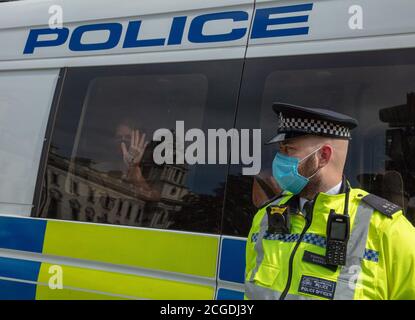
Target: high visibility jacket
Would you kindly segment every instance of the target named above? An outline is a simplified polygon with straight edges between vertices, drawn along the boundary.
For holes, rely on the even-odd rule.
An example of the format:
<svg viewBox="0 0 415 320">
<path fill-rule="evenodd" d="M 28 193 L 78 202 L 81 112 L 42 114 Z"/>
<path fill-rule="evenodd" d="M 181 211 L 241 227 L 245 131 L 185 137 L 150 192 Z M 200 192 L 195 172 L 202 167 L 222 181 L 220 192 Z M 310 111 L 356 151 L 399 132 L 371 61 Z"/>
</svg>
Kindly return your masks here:
<svg viewBox="0 0 415 320">
<path fill-rule="evenodd" d="M 334 195 L 319 193 L 315 199 L 311 214 L 304 215 L 290 203 L 299 201 L 292 195 L 283 195 L 259 210 L 254 218 L 247 242 L 246 252 L 245 299 L 415 299 L 415 229 L 403 214 L 401 209 L 384 199 L 377 197 L 359 189 L 350 189 L 348 205 L 348 213 L 350 217 L 350 237 L 347 244 L 347 257 L 345 266 L 332 266 L 325 263 L 327 221 L 331 208 L 338 213 L 343 213 L 345 202 L 345 193 Z M 268 220 L 267 206 L 285 205 L 289 208 L 290 225 L 288 233 L 274 233 L 270 231 Z"/>
</svg>

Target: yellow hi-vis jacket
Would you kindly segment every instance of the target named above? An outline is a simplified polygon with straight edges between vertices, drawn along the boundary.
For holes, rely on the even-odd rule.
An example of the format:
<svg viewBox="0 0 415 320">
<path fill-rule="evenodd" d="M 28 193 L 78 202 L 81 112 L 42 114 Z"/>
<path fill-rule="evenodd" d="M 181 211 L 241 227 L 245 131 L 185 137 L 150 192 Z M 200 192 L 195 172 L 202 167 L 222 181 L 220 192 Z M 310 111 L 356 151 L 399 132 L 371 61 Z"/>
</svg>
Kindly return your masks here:
<svg viewBox="0 0 415 320">
<path fill-rule="evenodd" d="M 247 241 L 245 283 L 245 299 L 371 299 L 415 299 L 415 229 L 403 214 L 401 208 L 385 200 L 358 189 L 350 189 L 348 205 L 348 213 L 350 217 L 350 237 L 347 244 L 347 258 L 345 266 L 333 266 L 325 264 L 327 222 L 330 209 L 334 209 L 337 213 L 343 213 L 345 201 L 345 193 L 334 195 L 319 193 L 315 199 L 311 214 L 303 215 L 294 205 L 294 210 L 290 209 L 290 202 L 298 203 L 298 199 L 292 195 L 283 195 L 259 210 L 255 215 Z M 289 233 L 273 233 L 269 232 L 267 206 L 284 205 L 289 210 L 290 226 Z"/>
</svg>

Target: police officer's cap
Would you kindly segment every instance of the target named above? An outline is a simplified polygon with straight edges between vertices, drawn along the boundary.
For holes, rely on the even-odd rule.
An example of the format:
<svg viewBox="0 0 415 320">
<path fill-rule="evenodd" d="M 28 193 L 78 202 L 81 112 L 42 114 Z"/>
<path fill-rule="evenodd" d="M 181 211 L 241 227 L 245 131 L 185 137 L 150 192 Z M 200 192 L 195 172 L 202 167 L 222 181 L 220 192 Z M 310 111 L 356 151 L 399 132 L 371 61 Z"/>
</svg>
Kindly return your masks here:
<svg viewBox="0 0 415 320">
<path fill-rule="evenodd" d="M 357 120 L 349 116 L 330 110 L 325 109 L 304 107 L 280 102 L 273 103 L 273 110 L 278 116 L 278 122 L 277 135 L 266 144 L 279 142 L 296 137 L 310 134 L 350 140 L 351 136 L 350 131 L 358 125 Z"/>
</svg>

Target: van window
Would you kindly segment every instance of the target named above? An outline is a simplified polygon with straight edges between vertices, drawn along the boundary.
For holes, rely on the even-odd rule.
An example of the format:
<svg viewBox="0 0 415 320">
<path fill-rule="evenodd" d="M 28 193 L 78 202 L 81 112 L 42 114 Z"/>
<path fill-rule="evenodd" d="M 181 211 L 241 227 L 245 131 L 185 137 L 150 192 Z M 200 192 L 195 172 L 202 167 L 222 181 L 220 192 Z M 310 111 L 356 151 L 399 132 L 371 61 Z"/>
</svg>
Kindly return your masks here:
<svg viewBox="0 0 415 320">
<path fill-rule="evenodd" d="M 359 122 L 359 127 L 353 131 L 345 171 L 345 175 L 354 187 L 359 187 L 389 200 L 403 207 L 406 217 L 415 224 L 415 128 L 415 50 L 391 50 L 387 51 L 333 54 L 324 54 L 307 56 L 249 59 L 246 63 L 237 118 L 237 128 L 262 128 L 262 142 L 267 142 L 275 134 L 277 126 L 277 115 L 272 112 L 272 102 L 282 102 L 313 107 L 327 108 L 355 117 Z M 232 166 L 228 179 L 223 233 L 230 235 L 247 236 L 253 217 L 258 207 L 280 191 L 272 177 L 271 166 L 277 145 L 262 145 L 262 171 L 256 178 L 242 176 L 240 167 Z"/>
<path fill-rule="evenodd" d="M 68 70 L 57 112 L 43 182 L 43 198 L 35 215 L 41 217 L 68 220 L 214 233 L 219 233 L 227 166 L 221 165 L 156 164 L 152 153 L 161 141 L 153 141 L 153 134 L 159 129 L 169 130 L 174 138 L 173 154 L 176 150 L 176 146 L 184 143 L 176 132 L 176 121 L 183 121 L 185 130 L 198 127 L 204 131 L 210 128 L 231 128 L 233 124 L 242 66 L 241 60 L 126 66 L 74 68 Z"/>
</svg>

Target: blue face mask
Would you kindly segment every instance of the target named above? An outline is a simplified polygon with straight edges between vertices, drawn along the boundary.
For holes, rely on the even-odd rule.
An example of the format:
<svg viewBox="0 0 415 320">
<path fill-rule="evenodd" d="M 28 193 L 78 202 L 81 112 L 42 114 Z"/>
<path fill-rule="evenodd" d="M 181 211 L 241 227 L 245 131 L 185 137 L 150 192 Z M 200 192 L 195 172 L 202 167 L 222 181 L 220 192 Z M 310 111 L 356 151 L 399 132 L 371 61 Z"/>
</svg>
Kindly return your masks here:
<svg viewBox="0 0 415 320">
<path fill-rule="evenodd" d="M 286 156 L 281 153 L 277 152 L 275 156 L 273 161 L 272 166 L 273 175 L 276 180 L 278 184 L 283 190 L 288 191 L 294 194 L 300 193 L 308 183 L 309 181 L 319 170 L 318 170 L 311 176 L 307 178 L 303 176 L 298 173 L 298 167 L 301 162 L 322 148 L 320 147 L 302 159 L 300 161 L 298 158 Z"/>
</svg>

